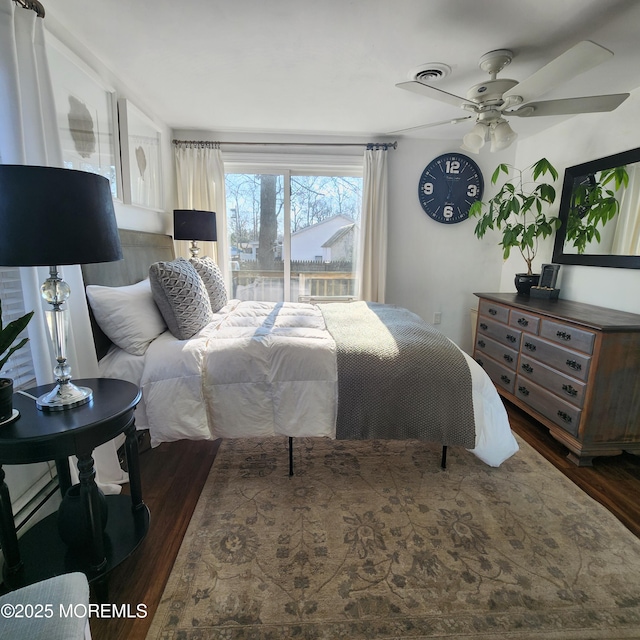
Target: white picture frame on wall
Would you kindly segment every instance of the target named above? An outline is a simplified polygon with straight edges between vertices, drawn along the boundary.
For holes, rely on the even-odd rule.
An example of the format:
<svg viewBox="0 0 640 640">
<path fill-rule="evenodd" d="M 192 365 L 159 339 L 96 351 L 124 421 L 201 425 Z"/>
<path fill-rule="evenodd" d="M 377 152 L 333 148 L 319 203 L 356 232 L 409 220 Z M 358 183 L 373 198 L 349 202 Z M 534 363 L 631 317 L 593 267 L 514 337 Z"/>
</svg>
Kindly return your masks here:
<svg viewBox="0 0 640 640">
<path fill-rule="evenodd" d="M 110 181 L 112 196 L 118 200 L 122 200 L 122 181 L 118 129 L 116 93 L 90 67 L 52 36 L 47 35 L 47 54 L 56 110 L 56 121 L 61 143 L 63 167 L 104 175 Z"/>
<path fill-rule="evenodd" d="M 161 150 L 162 132 L 154 122 L 128 100 L 121 98 L 118 102 L 118 111 L 122 170 L 123 198 L 124 203 L 159 211 L 163 210 L 163 196 Z"/>
</svg>

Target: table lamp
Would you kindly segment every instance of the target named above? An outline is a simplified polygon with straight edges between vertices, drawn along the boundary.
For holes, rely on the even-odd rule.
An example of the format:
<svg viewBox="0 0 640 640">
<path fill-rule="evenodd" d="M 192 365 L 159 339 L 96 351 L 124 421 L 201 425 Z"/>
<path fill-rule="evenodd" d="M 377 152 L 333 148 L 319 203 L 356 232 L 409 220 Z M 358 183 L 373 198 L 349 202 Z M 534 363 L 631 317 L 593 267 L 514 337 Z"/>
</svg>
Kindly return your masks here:
<svg viewBox="0 0 640 640">
<path fill-rule="evenodd" d="M 48 329 L 55 352 L 56 364 L 54 368 L 56 387 L 36 400 L 38 409 L 49 411 L 60 411 L 87 403 L 93 398 L 92 390 L 86 387 L 78 387 L 71 382 L 71 369 L 67 362 L 67 339 L 68 313 L 62 306 L 70 295 L 69 285 L 58 275 L 58 266 L 116 261 L 122 258 L 122 254 L 109 181 L 104 176 L 76 170 L 49 167 L 17 165 L 0 165 L 0 266 L 49 266 L 49 277 L 41 287 L 41 297 L 53 307 L 45 312 Z"/>
<path fill-rule="evenodd" d="M 192 210 L 174 210 L 174 240 L 187 240 L 191 242 L 190 249 L 191 257 L 195 258 L 198 256 L 200 249 L 197 241 L 217 241 L 216 221 L 215 212 Z"/>
</svg>

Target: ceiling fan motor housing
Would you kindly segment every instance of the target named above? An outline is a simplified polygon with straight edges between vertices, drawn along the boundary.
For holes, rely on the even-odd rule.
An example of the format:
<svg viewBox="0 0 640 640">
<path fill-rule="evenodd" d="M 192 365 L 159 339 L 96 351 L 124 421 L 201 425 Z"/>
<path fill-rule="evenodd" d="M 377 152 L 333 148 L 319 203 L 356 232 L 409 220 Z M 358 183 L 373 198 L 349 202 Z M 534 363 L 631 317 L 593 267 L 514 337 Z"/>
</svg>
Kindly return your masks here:
<svg viewBox="0 0 640 640">
<path fill-rule="evenodd" d="M 496 79 L 482 82 L 471 87 L 466 94 L 466 98 L 471 101 L 480 104 L 492 104 L 499 105 L 503 103 L 503 94 L 518 84 L 517 81 L 510 79 Z"/>
</svg>

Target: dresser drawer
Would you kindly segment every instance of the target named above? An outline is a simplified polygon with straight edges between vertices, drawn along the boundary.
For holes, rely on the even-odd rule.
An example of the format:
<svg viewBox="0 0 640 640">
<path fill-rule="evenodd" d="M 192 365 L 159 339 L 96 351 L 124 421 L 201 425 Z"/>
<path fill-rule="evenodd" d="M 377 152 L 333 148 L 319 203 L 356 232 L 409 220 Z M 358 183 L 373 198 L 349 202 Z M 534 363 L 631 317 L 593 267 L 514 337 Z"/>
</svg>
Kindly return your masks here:
<svg viewBox="0 0 640 640">
<path fill-rule="evenodd" d="M 533 336 L 524 336 L 521 352 L 524 356 L 531 356 L 553 368 L 572 377 L 585 381 L 588 376 L 590 361 L 590 357 L 563 348 L 550 343 Z"/>
<path fill-rule="evenodd" d="M 518 370 L 519 375 L 532 381 L 567 401 L 577 407 L 582 408 L 584 401 L 586 387 L 585 383 L 565 375 L 535 360 L 522 354 Z"/>
<path fill-rule="evenodd" d="M 595 334 L 591 332 L 566 325 L 549 320 L 544 319 L 541 326 L 540 335 L 552 341 L 585 353 L 592 354 L 595 340 Z"/>
<path fill-rule="evenodd" d="M 484 315 L 504 323 L 507 324 L 509 317 L 509 308 L 505 306 L 491 302 L 491 301 L 482 299 L 479 304 L 479 315 Z"/>
<path fill-rule="evenodd" d="M 504 389 L 513 395 L 516 376 L 515 371 L 509 369 L 488 357 L 476 351 L 475 356 L 476 361 L 481 365 L 495 385 Z"/>
<path fill-rule="evenodd" d="M 486 335 L 515 350 L 519 349 L 521 333 L 522 332 L 509 326 L 482 316 L 478 317 L 478 334 Z"/>
<path fill-rule="evenodd" d="M 509 324 L 510 326 L 518 328 L 529 333 L 535 334 L 537 335 L 539 331 L 540 321 L 539 317 L 529 313 L 527 313 L 517 309 L 513 309 L 510 311 Z"/>
<path fill-rule="evenodd" d="M 517 350 L 512 349 L 481 334 L 476 341 L 476 350 L 486 354 L 510 369 L 515 370 L 518 359 L 518 354 Z"/>
<path fill-rule="evenodd" d="M 545 390 L 519 375 L 518 374 L 516 381 L 515 395 L 531 407 L 572 435 L 577 437 L 581 414 L 581 410 L 557 397 L 553 394 Z"/>
</svg>

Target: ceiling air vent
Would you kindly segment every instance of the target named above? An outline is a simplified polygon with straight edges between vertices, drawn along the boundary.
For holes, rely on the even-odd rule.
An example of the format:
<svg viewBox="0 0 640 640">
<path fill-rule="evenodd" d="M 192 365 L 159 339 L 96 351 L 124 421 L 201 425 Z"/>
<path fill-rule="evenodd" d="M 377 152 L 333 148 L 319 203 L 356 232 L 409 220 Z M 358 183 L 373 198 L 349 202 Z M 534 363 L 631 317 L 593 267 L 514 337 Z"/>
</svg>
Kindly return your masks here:
<svg viewBox="0 0 640 640">
<path fill-rule="evenodd" d="M 451 73 L 451 67 L 442 63 L 427 63 L 413 70 L 410 74 L 410 79 L 427 84 L 441 79 L 447 76 Z"/>
</svg>

